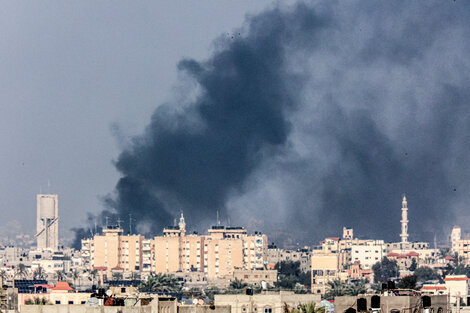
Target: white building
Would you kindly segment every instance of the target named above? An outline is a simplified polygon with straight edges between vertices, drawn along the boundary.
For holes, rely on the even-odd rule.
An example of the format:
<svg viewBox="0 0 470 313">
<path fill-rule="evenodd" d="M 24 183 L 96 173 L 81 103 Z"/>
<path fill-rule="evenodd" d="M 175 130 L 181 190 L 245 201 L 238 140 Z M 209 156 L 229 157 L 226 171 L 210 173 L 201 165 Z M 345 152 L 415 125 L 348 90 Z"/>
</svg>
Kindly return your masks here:
<svg viewBox="0 0 470 313">
<path fill-rule="evenodd" d="M 37 249 L 46 249 L 57 250 L 59 245 L 58 240 L 58 194 L 37 194 L 37 231 L 36 235 L 37 239 Z"/>
<path fill-rule="evenodd" d="M 365 243 L 365 245 L 352 245 L 351 250 L 351 258 L 353 263 L 360 262 L 362 269 L 369 269 L 376 263 L 381 261 L 384 256 L 386 256 L 387 252 L 386 246 L 383 240 L 370 240 Z"/>
<path fill-rule="evenodd" d="M 459 242 L 461 239 L 461 228 L 458 226 L 454 226 L 451 233 L 451 251 L 454 253 L 458 253 L 459 247 Z"/>
</svg>

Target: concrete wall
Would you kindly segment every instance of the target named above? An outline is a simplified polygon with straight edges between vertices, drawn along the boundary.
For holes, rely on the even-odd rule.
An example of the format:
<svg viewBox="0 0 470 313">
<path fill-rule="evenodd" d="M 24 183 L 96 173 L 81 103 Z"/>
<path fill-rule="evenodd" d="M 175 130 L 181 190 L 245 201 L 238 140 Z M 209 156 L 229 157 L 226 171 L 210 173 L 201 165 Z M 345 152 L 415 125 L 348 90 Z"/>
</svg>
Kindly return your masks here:
<svg viewBox="0 0 470 313">
<path fill-rule="evenodd" d="M 138 307 L 132 307 L 110 306 L 96 306 L 74 305 L 19 305 L 19 313 L 152 313 L 152 309 L 150 305 L 146 306 Z"/>
<path fill-rule="evenodd" d="M 422 306 L 421 297 L 419 296 L 381 296 L 380 301 L 381 313 L 390 313 L 394 310 L 397 310 L 402 313 L 416 313 L 424 311 Z M 371 310 L 371 299 L 372 295 L 365 295 L 363 296 L 347 296 L 335 297 L 335 313 L 343 313 L 349 309 L 353 309 L 357 311 L 357 298 L 365 298 L 367 301 L 367 306 L 368 310 Z M 443 313 L 447 311 L 447 298 L 444 294 L 443 296 L 431 296 L 432 310 L 433 313 L 441 312 Z"/>
<path fill-rule="evenodd" d="M 215 303 L 217 306 L 222 305 L 232 305 L 231 313 L 264 313 L 270 311 L 273 313 L 283 313 L 285 305 L 295 309 L 300 304 L 306 304 L 314 301 L 319 306 L 321 299 L 320 295 L 310 294 L 295 294 L 292 292 L 286 292 L 282 291 L 279 293 L 260 294 L 251 296 L 242 294 L 228 295 L 215 295 Z"/>
<path fill-rule="evenodd" d="M 213 309 L 211 309 L 209 305 L 185 305 L 178 307 L 178 313 L 231 313 L 231 306 L 229 305 L 218 305 Z"/>
</svg>

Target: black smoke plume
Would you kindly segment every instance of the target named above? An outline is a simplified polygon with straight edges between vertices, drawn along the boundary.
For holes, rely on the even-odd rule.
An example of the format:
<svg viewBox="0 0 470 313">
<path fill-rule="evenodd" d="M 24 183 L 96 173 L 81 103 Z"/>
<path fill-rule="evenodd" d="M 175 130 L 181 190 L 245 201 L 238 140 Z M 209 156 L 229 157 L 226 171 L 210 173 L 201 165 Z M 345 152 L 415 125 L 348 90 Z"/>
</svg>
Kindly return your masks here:
<svg viewBox="0 0 470 313">
<path fill-rule="evenodd" d="M 278 240 L 288 243 L 311 242 L 324 236 L 339 234 L 342 226 L 355 227 L 356 234 L 388 240 L 398 240 L 401 198 L 404 193 L 408 196 L 411 239 L 432 239 L 434 233 L 442 233 L 454 221 L 454 214 L 464 215 L 468 194 L 470 131 L 469 83 L 470 43 L 468 36 L 470 23 L 469 4 L 461 1 L 398 1 L 388 2 L 356 1 L 345 2 L 322 1 L 313 3 L 300 3 L 290 7 L 277 6 L 247 19 L 242 29 L 215 41 L 215 51 L 207 61 L 182 60 L 178 68 L 195 85 L 184 101 L 160 105 L 156 110 L 144 134 L 134 139 L 132 145 L 121 153 L 115 164 L 122 176 L 115 189 L 105 200 L 107 208 L 126 222 L 130 213 L 141 229 L 156 234 L 183 210 L 193 226 L 215 217 L 216 210 L 230 217 L 232 221 L 260 228 Z"/>
</svg>

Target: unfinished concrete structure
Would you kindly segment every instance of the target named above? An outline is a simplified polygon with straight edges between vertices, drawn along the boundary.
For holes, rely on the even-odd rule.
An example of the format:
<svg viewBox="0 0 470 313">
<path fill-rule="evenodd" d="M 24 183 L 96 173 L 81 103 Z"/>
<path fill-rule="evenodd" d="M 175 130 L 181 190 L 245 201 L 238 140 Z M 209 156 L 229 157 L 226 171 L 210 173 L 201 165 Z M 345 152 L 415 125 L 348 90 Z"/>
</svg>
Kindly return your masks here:
<svg viewBox="0 0 470 313">
<path fill-rule="evenodd" d="M 431 295 L 433 296 L 422 295 L 418 292 L 405 290 L 393 290 L 380 295 L 347 296 L 335 297 L 335 313 L 377 312 L 384 313 L 443 313 L 448 312 L 448 298 L 444 295 Z"/>
</svg>

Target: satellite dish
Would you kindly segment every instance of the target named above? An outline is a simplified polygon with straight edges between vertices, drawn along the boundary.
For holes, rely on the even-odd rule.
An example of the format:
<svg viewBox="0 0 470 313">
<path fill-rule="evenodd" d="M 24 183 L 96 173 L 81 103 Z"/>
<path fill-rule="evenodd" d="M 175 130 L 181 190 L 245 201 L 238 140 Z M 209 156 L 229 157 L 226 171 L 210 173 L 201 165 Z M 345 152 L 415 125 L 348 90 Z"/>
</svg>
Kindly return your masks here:
<svg viewBox="0 0 470 313">
<path fill-rule="evenodd" d="M 112 296 L 112 292 L 109 288 L 106 292 L 106 294 L 109 298 L 110 297 Z"/>
<path fill-rule="evenodd" d="M 192 301 L 193 306 L 194 305 L 197 305 L 198 303 L 198 299 L 194 298 Z"/>
</svg>

